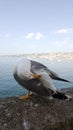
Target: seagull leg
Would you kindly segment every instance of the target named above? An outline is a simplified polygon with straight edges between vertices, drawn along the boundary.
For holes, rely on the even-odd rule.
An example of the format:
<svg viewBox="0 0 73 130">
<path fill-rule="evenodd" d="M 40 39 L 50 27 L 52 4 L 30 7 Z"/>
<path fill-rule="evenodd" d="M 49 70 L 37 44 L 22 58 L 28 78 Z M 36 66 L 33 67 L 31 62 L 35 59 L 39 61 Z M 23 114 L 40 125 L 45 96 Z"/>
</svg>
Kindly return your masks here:
<svg viewBox="0 0 73 130">
<path fill-rule="evenodd" d="M 34 94 L 29 92 L 31 91 L 28 91 L 27 95 L 20 96 L 19 99 L 24 99 L 25 100 L 27 99 L 32 95 Z"/>
</svg>

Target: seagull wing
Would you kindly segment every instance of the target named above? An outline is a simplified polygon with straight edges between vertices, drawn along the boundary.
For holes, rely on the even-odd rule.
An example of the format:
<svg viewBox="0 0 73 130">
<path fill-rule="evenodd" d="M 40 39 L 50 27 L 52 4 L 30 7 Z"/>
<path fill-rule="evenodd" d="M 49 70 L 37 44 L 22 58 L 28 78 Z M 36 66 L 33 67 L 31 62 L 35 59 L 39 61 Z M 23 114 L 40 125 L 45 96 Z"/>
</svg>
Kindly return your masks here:
<svg viewBox="0 0 73 130">
<path fill-rule="evenodd" d="M 53 79 L 56 80 L 67 82 L 71 82 L 69 81 L 58 76 L 59 75 L 54 72 L 48 69 L 47 70 L 48 74 L 50 72 L 49 76 Z"/>
<path fill-rule="evenodd" d="M 48 90 L 50 89 L 51 90 L 55 92 L 56 94 L 56 88 L 52 82 L 50 75 L 49 77 L 50 73 L 50 71 L 48 74 L 47 67 L 40 63 L 33 61 L 31 61 L 31 71 L 36 74 L 40 74 L 41 76 L 40 80 L 44 87 Z"/>
<path fill-rule="evenodd" d="M 71 82 L 60 77 L 54 72 L 52 71 L 47 67 L 41 63 L 34 61 L 31 60 L 31 70 L 34 74 L 36 71 L 41 71 L 39 70 L 47 72 L 50 77 L 51 78 L 55 80 L 56 80 L 67 82 Z"/>
</svg>

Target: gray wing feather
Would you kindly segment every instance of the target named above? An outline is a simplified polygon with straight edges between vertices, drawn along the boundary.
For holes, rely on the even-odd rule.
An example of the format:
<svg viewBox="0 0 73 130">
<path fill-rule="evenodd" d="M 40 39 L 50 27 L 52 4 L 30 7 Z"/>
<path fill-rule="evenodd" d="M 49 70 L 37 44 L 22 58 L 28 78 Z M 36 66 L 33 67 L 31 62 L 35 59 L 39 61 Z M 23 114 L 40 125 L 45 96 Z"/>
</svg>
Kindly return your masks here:
<svg viewBox="0 0 73 130">
<path fill-rule="evenodd" d="M 30 60 L 31 62 L 31 70 L 34 74 L 36 69 L 37 70 L 40 71 L 38 70 L 43 70 L 47 72 L 50 77 L 55 80 L 65 81 L 66 82 L 71 82 L 69 81 L 59 77 L 56 73 L 52 71 L 47 67 L 41 63 L 34 61 Z"/>
<path fill-rule="evenodd" d="M 59 77 L 56 73 L 47 68 L 46 66 L 41 63 L 34 61 L 31 60 L 31 71 L 34 72 L 34 70 L 42 70 L 42 69 L 47 72 L 52 79 L 56 78 L 54 77 Z"/>
</svg>

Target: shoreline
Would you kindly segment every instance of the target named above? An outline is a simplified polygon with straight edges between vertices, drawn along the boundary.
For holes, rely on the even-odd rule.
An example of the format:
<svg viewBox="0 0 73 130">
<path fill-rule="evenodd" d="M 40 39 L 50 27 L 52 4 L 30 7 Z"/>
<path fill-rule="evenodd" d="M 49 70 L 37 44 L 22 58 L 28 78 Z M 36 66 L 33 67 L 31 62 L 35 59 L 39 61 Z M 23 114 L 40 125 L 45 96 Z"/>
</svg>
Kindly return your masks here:
<svg viewBox="0 0 73 130">
<path fill-rule="evenodd" d="M 30 54 L 26 54 L 12 55 L 0 55 L 0 57 L 20 57 L 33 58 L 37 58 L 44 59 L 42 58 L 47 59 L 73 59 L 73 52 L 69 53 L 44 53 Z"/>
</svg>

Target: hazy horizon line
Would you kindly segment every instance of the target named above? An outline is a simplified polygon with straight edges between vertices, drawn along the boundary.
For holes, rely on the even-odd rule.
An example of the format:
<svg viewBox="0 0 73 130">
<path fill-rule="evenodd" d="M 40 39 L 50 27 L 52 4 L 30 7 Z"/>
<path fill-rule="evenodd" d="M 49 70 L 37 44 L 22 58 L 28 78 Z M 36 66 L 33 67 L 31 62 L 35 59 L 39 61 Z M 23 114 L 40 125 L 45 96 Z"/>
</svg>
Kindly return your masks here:
<svg viewBox="0 0 73 130">
<path fill-rule="evenodd" d="M 13 56 L 26 55 L 36 55 L 45 54 L 43 55 L 48 54 L 69 54 L 73 53 L 73 52 L 44 52 L 40 53 L 29 53 L 17 54 L 0 54 L 0 56 Z"/>
</svg>

